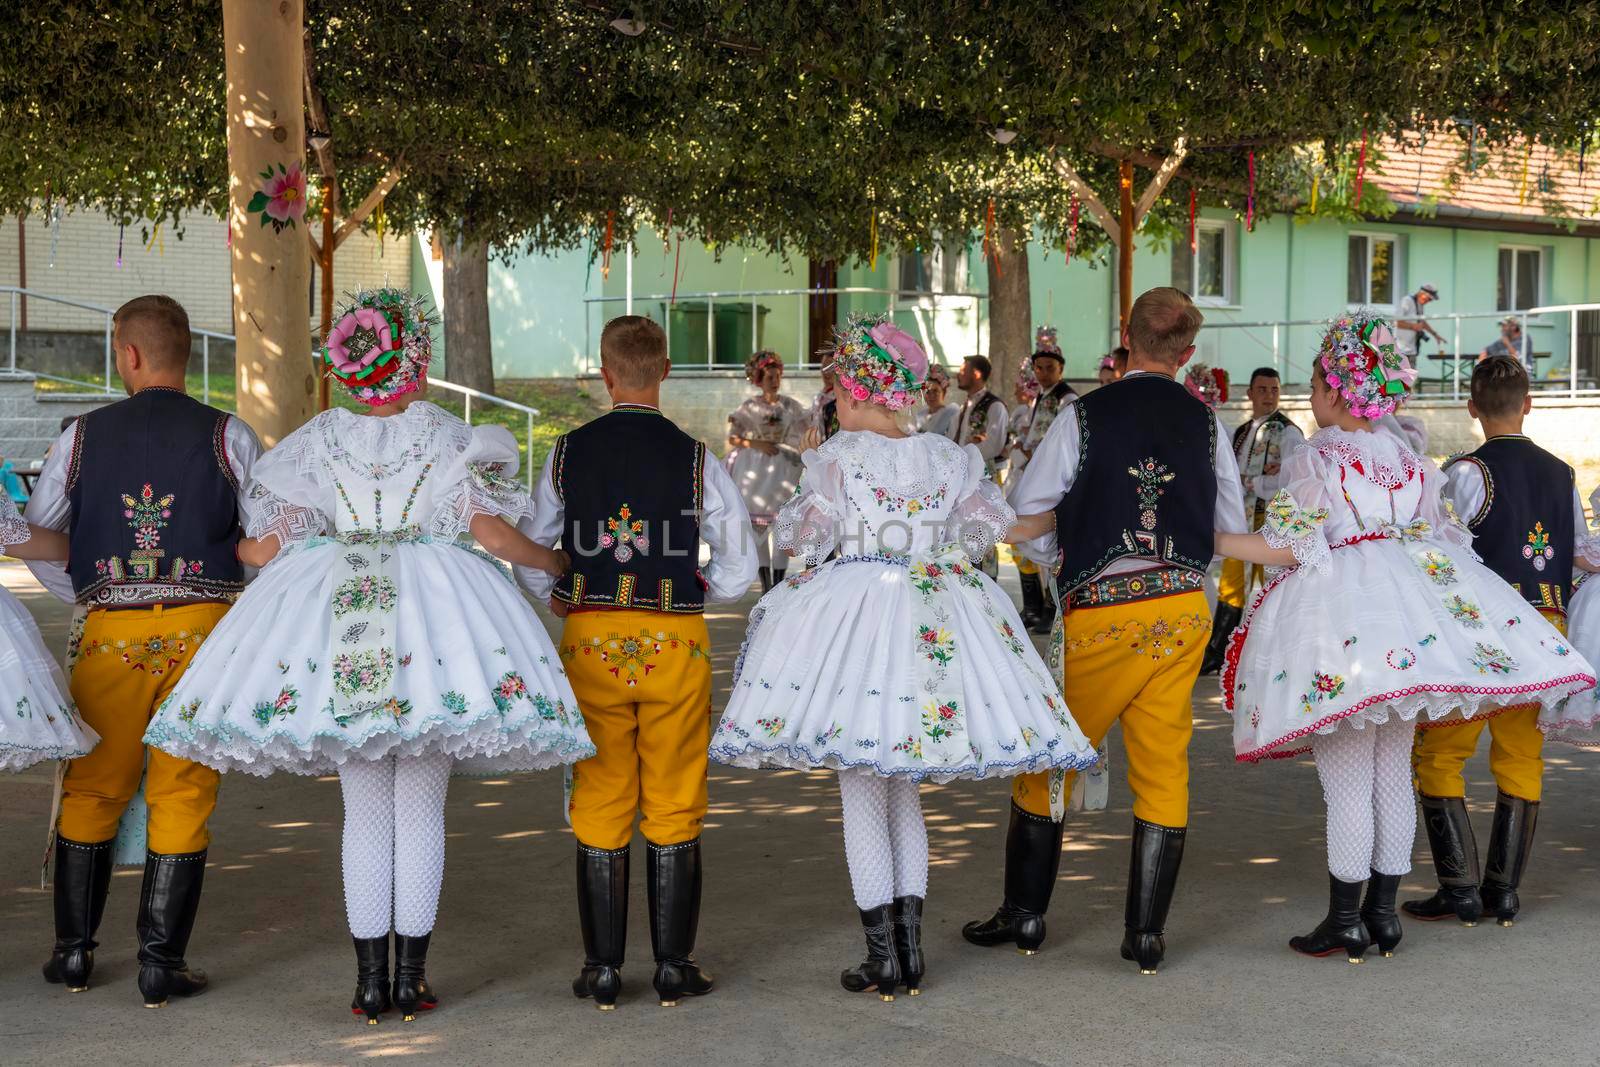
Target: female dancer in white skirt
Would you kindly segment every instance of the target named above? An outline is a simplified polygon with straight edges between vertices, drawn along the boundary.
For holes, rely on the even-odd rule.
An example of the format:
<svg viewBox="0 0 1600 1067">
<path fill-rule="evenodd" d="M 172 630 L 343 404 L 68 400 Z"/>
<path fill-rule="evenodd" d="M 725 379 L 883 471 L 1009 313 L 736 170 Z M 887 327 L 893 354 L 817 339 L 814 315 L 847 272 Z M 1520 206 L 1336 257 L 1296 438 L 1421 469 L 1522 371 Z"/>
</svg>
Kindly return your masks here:
<svg viewBox="0 0 1600 1067">
<path fill-rule="evenodd" d="M 1218 553 L 1250 563 L 1285 567 L 1255 597 L 1243 624 L 1232 634 L 1223 679 L 1223 697 L 1233 717 L 1237 759 L 1248 762 L 1312 752 L 1325 794 L 1330 898 L 1329 914 L 1312 932 L 1289 942 L 1294 950 L 1319 957 L 1342 952 L 1358 963 L 1373 940 L 1387 957 L 1402 938 L 1393 903 L 1400 878 L 1410 870 L 1416 818 L 1410 759 L 1416 721 L 1484 715 L 1507 706 L 1539 703 L 1554 720 L 1568 715 L 1567 698 L 1594 687 L 1594 671 L 1559 633 L 1472 553 L 1471 538 L 1441 495 L 1446 481 L 1437 466 L 1373 426 L 1392 410 L 1416 374 L 1396 350 L 1389 325 L 1365 311 L 1333 323 L 1314 361 L 1311 406 L 1320 430 L 1283 464 L 1283 483 L 1260 534 L 1217 534 Z"/>
<path fill-rule="evenodd" d="M 771 528 L 779 507 L 794 495 L 801 470 L 800 453 L 812 418 L 802 403 L 780 392 L 784 369 L 783 359 L 775 352 L 764 350 L 751 355 L 745 373 L 760 392 L 742 402 L 729 416 L 727 469 L 743 499 L 756 535 L 759 572 L 763 593 L 784 577 L 783 561 L 772 559 Z"/>
<path fill-rule="evenodd" d="M 906 434 L 895 415 L 914 402 L 929 368 L 921 348 L 885 318 L 853 320 L 837 337 L 833 354 L 842 431 L 805 457 L 804 490 L 781 510 L 775 531 L 780 549 L 803 556 L 812 569 L 777 586 L 754 608 L 729 703 L 709 747 L 713 760 L 744 767 L 828 767 L 839 771 L 847 860 L 867 944 L 867 959 L 840 976 L 847 991 L 875 990 L 888 1001 L 899 984 L 918 994 L 924 969 L 919 930 L 928 876 L 928 851 L 917 783 L 1006 776 L 1050 768 L 1083 769 L 1096 761 L 1006 595 L 974 565 L 1015 522 L 977 451 L 935 434 Z"/>
<path fill-rule="evenodd" d="M 528 493 L 514 481 L 518 448 L 504 428 L 470 426 L 422 398 L 430 347 L 427 308 L 403 291 L 387 289 L 361 293 L 337 320 L 324 353 L 333 373 L 371 413 L 362 417 L 339 407 L 320 414 L 260 459 L 252 471 L 242 560 L 267 567 L 218 626 L 148 728 L 146 743 L 222 770 L 339 775 L 345 808 L 343 859 L 346 905 L 359 965 L 353 1010 L 373 1023 L 393 1003 L 407 1019 L 436 1003 L 423 972 L 443 875 L 445 794 L 452 768 L 495 772 L 538 769 L 579 761 L 595 753 L 555 650 L 526 600 L 492 563 L 455 543 L 468 532 L 486 550 L 514 563 L 558 572 L 558 555 L 527 540 L 512 525 L 529 507 Z M 396 934 L 393 988 L 388 981 L 388 939 Z"/>
<path fill-rule="evenodd" d="M 1592 664 L 1600 665 L 1600 575 L 1581 572 L 1575 575 L 1573 595 L 1568 607 L 1567 620 L 1568 638 L 1578 653 Z M 1585 748 L 1600 748 L 1600 727 L 1576 727 L 1550 733 L 1550 738 Z M 1578 705 L 1586 700 L 1589 704 L 1588 716 L 1600 721 L 1600 687 L 1573 702 Z M 1592 559 L 1600 558 L 1600 531 L 1590 536 L 1586 545 L 1578 546 L 1577 553 Z M 1590 512 L 1600 525 L 1600 486 L 1589 496 Z"/>
<path fill-rule="evenodd" d="M 59 665 L 46 649 L 31 615 L 11 593 L 0 587 L 0 772 L 21 770 L 42 761 L 80 758 L 98 742 L 98 735 L 77 718 Z M 8 495 L 0 492 L 0 553 L 22 559 L 61 560 L 67 557 L 67 538 L 64 534 L 32 526 L 22 519 Z"/>
</svg>

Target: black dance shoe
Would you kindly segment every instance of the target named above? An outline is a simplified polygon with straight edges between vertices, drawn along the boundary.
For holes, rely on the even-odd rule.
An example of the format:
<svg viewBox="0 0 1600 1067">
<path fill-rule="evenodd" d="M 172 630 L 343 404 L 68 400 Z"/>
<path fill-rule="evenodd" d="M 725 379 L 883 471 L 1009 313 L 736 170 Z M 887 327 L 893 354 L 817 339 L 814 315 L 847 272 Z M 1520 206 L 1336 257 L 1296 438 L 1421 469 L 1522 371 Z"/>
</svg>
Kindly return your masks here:
<svg viewBox="0 0 1600 1067">
<path fill-rule="evenodd" d="M 885 904 L 859 913 L 866 938 L 867 956 L 862 963 L 841 973 L 841 985 L 849 992 L 863 992 L 875 989 L 882 1001 L 892 1002 L 901 977 L 895 942 L 893 904 Z"/>
<path fill-rule="evenodd" d="M 1290 947 L 1297 952 L 1314 957 L 1326 957 L 1343 951 L 1352 964 L 1362 964 L 1369 942 L 1360 911 L 1363 882 L 1344 882 L 1330 872 L 1330 901 L 1328 914 L 1310 934 L 1291 938 Z"/>
<path fill-rule="evenodd" d="M 601 1011 L 613 1011 L 622 988 L 620 969 L 624 961 L 627 927 L 630 851 L 628 846 L 612 850 L 591 848 L 579 842 L 577 846 L 577 886 L 580 922 L 585 950 L 585 964 L 572 986 L 574 995 L 581 999 L 593 998 Z"/>
<path fill-rule="evenodd" d="M 1402 925 L 1394 908 L 1401 875 L 1385 875 L 1373 869 L 1368 880 L 1365 900 L 1362 905 L 1360 915 L 1367 932 L 1385 958 L 1392 958 L 1403 936 Z"/>
<path fill-rule="evenodd" d="M 1405 902 L 1400 906 L 1406 914 L 1424 921 L 1435 921 L 1454 916 L 1465 926 L 1476 926 L 1482 915 L 1483 908 L 1479 892 L 1480 872 L 1478 852 L 1464 799 L 1459 797 L 1436 797 L 1420 794 L 1423 818 L 1440 887 L 1432 896 L 1423 900 Z"/>
<path fill-rule="evenodd" d="M 1004 944 L 1013 944 L 1025 955 L 1036 954 L 1046 937 L 1045 917 L 1059 870 L 1063 823 L 1026 812 L 1013 801 L 1006 843 L 1005 894 L 1001 905 L 989 919 L 969 922 L 962 929 L 963 937 L 972 944 L 988 947 Z"/>
<path fill-rule="evenodd" d="M 378 1025 L 380 1015 L 391 1008 L 389 964 L 389 938 L 386 934 L 375 938 L 353 938 L 358 967 L 356 987 L 351 1004 L 351 1012 L 358 1016 L 365 1016 L 368 1026 Z"/>
<path fill-rule="evenodd" d="M 925 971 L 921 934 L 924 899 L 916 896 L 905 896 L 894 899 L 894 912 L 896 951 L 902 980 L 909 996 L 918 996 L 921 992 L 921 981 Z"/>
<path fill-rule="evenodd" d="M 713 980 L 693 960 L 701 896 L 702 876 L 700 840 L 696 840 L 667 846 L 658 846 L 647 841 L 647 873 L 652 945 L 656 966 L 653 983 L 663 1007 L 676 1007 L 682 997 L 706 995 L 714 990 Z"/>
<path fill-rule="evenodd" d="M 111 874 L 113 841 L 88 844 L 68 840 L 57 835 L 54 880 L 54 909 L 56 938 L 51 957 L 42 968 L 46 982 L 65 985 L 70 993 L 87 990 L 94 963 L 95 934 L 104 912 Z"/>
</svg>

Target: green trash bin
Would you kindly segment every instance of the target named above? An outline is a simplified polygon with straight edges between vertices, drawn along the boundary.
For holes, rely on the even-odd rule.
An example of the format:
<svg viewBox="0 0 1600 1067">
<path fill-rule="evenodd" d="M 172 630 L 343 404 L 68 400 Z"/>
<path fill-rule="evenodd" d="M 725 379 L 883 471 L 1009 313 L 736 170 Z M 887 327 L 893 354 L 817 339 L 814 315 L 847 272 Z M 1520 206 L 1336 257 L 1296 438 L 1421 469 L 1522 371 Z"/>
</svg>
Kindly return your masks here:
<svg viewBox="0 0 1600 1067">
<path fill-rule="evenodd" d="M 680 301 L 670 305 L 662 305 L 662 313 L 657 320 L 667 322 L 670 336 L 669 355 L 674 365 L 682 367 L 703 366 L 708 362 L 707 317 L 711 309 L 706 301 Z"/>
<path fill-rule="evenodd" d="M 715 361 L 718 366 L 743 366 L 750 355 L 762 346 L 764 335 L 764 319 L 770 309 L 765 306 L 729 302 L 717 304 L 714 309 Z"/>
</svg>

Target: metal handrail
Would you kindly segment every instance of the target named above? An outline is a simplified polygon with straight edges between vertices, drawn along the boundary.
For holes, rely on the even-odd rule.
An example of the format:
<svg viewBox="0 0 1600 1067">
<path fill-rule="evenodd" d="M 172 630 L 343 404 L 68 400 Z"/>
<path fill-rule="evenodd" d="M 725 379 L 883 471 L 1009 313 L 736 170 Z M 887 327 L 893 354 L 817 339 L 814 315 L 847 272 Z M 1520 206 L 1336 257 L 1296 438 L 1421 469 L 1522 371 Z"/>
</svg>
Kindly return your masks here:
<svg viewBox="0 0 1600 1067">
<path fill-rule="evenodd" d="M 8 360 L 6 372 L 17 373 L 17 337 L 19 326 L 18 303 L 24 297 L 98 313 L 104 316 L 105 371 L 103 384 L 40 372 L 26 372 L 37 378 L 91 387 L 108 396 L 118 392 L 113 386 L 112 325 L 114 310 L 103 306 L 14 286 L 0 286 L 0 294 L 9 294 L 10 307 Z M 440 388 L 463 395 L 464 419 L 470 426 L 472 419 L 472 403 L 474 399 L 522 412 L 525 418 L 526 440 L 531 453 L 533 437 L 533 419 L 541 414 L 538 409 L 511 400 L 445 380 L 429 378 L 429 388 Z M 235 334 L 191 327 L 191 334 L 201 338 L 202 370 L 202 391 L 208 403 L 210 398 L 210 340 L 235 342 Z M 533 488 L 535 474 L 530 463 L 525 473 L 528 487 Z"/>
<path fill-rule="evenodd" d="M 1570 397 L 1600 393 L 1600 386 L 1579 387 L 1578 349 L 1579 345 L 1578 316 L 1581 312 L 1600 311 L 1600 303 L 1582 303 L 1543 305 L 1525 309 L 1464 312 L 1422 312 L 1418 317 L 1433 322 L 1450 322 L 1452 326 L 1452 358 L 1445 361 L 1455 364 L 1457 373 L 1453 374 L 1452 393 L 1457 400 L 1461 395 L 1460 364 L 1476 361 L 1476 353 L 1463 354 L 1461 344 L 1461 326 L 1463 321 L 1471 320 L 1519 318 L 1526 336 L 1529 320 L 1565 313 L 1569 321 L 1567 392 Z M 1287 327 L 1304 326 L 1326 326 L 1330 320 L 1326 318 L 1309 318 L 1241 322 L 1208 320 L 1202 329 L 1272 329 L 1270 346 L 1274 368 L 1283 370 L 1287 361 L 1282 348 L 1282 330 Z M 1535 323 L 1554 327 L 1554 323 Z M 1266 349 L 1259 339 L 1251 338 Z"/>
</svg>

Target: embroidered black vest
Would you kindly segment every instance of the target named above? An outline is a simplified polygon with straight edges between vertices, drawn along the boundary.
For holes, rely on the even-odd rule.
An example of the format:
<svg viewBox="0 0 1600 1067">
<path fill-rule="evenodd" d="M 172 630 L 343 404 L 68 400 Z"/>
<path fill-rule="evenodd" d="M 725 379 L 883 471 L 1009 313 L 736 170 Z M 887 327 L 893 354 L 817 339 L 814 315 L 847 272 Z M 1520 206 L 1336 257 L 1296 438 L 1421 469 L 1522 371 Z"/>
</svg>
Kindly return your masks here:
<svg viewBox="0 0 1600 1067">
<path fill-rule="evenodd" d="M 822 404 L 821 415 L 821 440 L 826 441 L 837 433 L 840 429 L 837 412 L 837 399 L 832 397 Z"/>
<path fill-rule="evenodd" d="M 78 419 L 66 487 L 71 510 L 69 570 L 78 602 L 92 607 L 202 601 L 233 600 L 243 588 L 244 571 L 238 560 L 238 487 L 227 457 L 225 433 L 229 416 L 170 388 L 152 388 Z"/>
<path fill-rule="evenodd" d="M 1564 615 L 1570 598 L 1574 548 L 1573 471 L 1566 463 L 1519 434 L 1491 438 L 1475 451 L 1450 461 L 1474 463 L 1483 475 L 1486 501 L 1475 515 L 1461 517 L 1474 535 L 1474 548 L 1488 567 L 1519 591 L 1530 605 Z"/>
<path fill-rule="evenodd" d="M 571 605 L 687 613 L 702 612 L 706 583 L 698 568 L 705 448 L 653 408 L 621 404 L 612 411 L 561 437 L 556 444 L 552 464 L 553 481 L 565 507 L 562 547 L 572 556 L 573 569 L 556 583 L 553 596 Z"/>
<path fill-rule="evenodd" d="M 1063 596 L 1092 580 L 1119 558 L 1138 557 L 1204 574 L 1213 558 L 1216 491 L 1215 455 L 1217 427 L 1212 411 L 1169 377 L 1140 373 L 1092 391 L 1076 401 L 1079 435 L 1079 460 L 1073 484 L 1056 509 L 1057 533 L 1063 554 L 1056 581 Z"/>
<path fill-rule="evenodd" d="M 1235 430 L 1232 439 L 1232 449 L 1237 458 L 1239 451 L 1246 441 L 1253 425 L 1253 419 L 1248 419 Z M 1266 432 L 1269 426 L 1287 426 L 1292 425 L 1292 421 L 1280 410 L 1275 410 L 1261 420 L 1259 431 Z"/>
<path fill-rule="evenodd" d="M 965 410 L 958 419 L 956 438 L 959 443 L 967 443 L 960 440 L 964 433 L 969 440 L 975 434 L 988 432 L 989 410 L 999 401 L 999 397 L 991 391 L 986 390 L 969 409 Z"/>
</svg>

